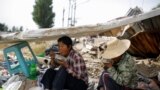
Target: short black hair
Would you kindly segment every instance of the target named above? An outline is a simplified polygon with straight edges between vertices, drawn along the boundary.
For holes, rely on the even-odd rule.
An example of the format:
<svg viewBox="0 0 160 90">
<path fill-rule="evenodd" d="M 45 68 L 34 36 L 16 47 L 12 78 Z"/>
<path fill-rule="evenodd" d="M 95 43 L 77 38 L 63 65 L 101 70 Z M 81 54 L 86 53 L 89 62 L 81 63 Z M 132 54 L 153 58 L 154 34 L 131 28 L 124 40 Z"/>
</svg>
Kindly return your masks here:
<svg viewBox="0 0 160 90">
<path fill-rule="evenodd" d="M 58 42 L 62 42 L 63 43 L 69 47 L 70 46 L 72 46 L 72 39 L 68 36 L 65 35 L 65 36 L 60 37 L 58 40 Z"/>
<path fill-rule="evenodd" d="M 49 55 L 50 51 L 52 51 L 56 53 L 58 53 L 58 46 L 54 45 L 51 46 L 51 47 L 45 50 L 45 55 Z"/>
</svg>

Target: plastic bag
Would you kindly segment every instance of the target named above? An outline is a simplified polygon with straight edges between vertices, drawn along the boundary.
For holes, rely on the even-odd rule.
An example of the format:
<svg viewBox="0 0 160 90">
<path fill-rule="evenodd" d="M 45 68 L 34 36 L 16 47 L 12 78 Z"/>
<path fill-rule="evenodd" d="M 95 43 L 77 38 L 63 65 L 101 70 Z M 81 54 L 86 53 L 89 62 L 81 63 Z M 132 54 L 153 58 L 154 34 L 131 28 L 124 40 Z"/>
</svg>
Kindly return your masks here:
<svg viewBox="0 0 160 90">
<path fill-rule="evenodd" d="M 2 88 L 5 90 L 6 90 L 7 87 L 13 82 L 19 81 L 20 79 L 21 78 L 17 75 L 12 76 L 11 78 L 9 78 L 7 82 L 2 85 Z"/>
<path fill-rule="evenodd" d="M 38 87 L 33 87 L 28 90 L 45 90 L 41 87 L 36 86 Z"/>
<path fill-rule="evenodd" d="M 9 84 L 7 88 L 3 90 L 19 90 L 20 87 L 22 83 L 22 81 L 17 81 L 15 82 L 11 82 L 13 83 Z"/>
</svg>

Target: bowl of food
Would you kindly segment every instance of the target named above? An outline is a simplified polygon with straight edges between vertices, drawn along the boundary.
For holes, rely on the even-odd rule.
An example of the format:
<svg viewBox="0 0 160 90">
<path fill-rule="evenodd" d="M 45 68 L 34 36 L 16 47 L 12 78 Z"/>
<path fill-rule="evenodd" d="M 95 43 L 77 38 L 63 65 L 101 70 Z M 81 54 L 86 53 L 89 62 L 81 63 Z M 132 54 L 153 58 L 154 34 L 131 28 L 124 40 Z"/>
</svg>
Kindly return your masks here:
<svg viewBox="0 0 160 90">
<path fill-rule="evenodd" d="M 66 61 L 67 60 L 66 57 L 63 56 L 58 54 L 55 54 L 55 61 Z"/>
</svg>

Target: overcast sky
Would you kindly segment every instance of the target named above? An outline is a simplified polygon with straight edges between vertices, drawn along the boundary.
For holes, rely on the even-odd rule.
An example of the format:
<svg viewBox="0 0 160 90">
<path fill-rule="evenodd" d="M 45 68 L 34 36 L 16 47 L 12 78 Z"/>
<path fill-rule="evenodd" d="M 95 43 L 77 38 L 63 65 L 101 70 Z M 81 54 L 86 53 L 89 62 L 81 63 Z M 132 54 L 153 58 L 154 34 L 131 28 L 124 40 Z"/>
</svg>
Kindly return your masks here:
<svg viewBox="0 0 160 90">
<path fill-rule="evenodd" d="M 77 21 L 76 26 L 80 25 L 84 25 L 100 23 L 106 22 L 109 20 L 125 15 L 129 9 L 129 8 L 133 8 L 136 6 L 142 7 L 141 8 L 145 11 L 143 12 L 147 12 L 152 9 L 151 8 L 155 7 L 159 2 L 160 4 L 160 0 L 77 0 L 76 18 Z M 33 5 L 35 4 L 35 0 L 0 0 L 0 23 L 4 23 L 10 27 L 10 28 L 13 26 L 18 26 L 18 27 L 22 26 L 26 29 L 36 29 L 38 28 L 36 24 L 34 23 L 32 19 Z M 69 0 L 53 0 L 53 10 L 56 14 L 55 21 L 55 27 L 62 27 L 62 22 L 63 8 L 65 8 L 65 25 L 63 26 L 67 26 L 68 4 Z"/>
</svg>

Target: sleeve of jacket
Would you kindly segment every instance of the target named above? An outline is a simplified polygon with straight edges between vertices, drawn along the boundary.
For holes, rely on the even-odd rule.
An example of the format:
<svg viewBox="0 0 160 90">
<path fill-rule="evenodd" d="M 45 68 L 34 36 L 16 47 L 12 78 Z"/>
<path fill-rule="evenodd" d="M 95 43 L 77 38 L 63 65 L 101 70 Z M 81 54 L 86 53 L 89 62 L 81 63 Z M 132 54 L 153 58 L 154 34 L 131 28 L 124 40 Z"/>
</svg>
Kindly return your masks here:
<svg viewBox="0 0 160 90">
<path fill-rule="evenodd" d="M 126 60 L 127 63 L 125 63 L 121 66 L 124 68 L 120 71 L 117 70 L 113 67 L 107 69 L 109 70 L 107 70 L 109 73 L 110 77 L 114 80 L 120 85 L 126 86 L 127 85 L 132 81 L 132 78 L 134 74 L 132 73 L 136 73 L 133 68 L 134 68 L 134 66 L 135 64 L 133 59 L 129 59 L 131 60 Z"/>
<path fill-rule="evenodd" d="M 68 67 L 67 69 L 69 72 L 70 73 L 74 76 L 75 76 L 80 79 L 82 74 L 84 73 L 85 64 L 82 57 L 78 56 L 77 58 L 76 56 L 73 67 Z"/>
</svg>

